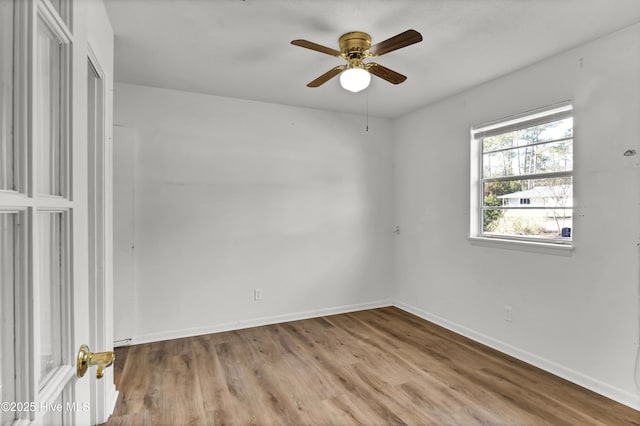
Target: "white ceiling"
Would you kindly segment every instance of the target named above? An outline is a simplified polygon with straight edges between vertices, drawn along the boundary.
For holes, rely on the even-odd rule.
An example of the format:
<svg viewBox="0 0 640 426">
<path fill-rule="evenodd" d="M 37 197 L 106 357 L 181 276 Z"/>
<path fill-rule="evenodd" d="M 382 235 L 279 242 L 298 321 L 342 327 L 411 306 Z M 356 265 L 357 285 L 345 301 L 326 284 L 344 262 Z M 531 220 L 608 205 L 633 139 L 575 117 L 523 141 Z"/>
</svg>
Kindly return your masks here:
<svg viewBox="0 0 640 426">
<path fill-rule="evenodd" d="M 371 116 L 397 117 L 428 104 L 578 45 L 640 21 L 640 0 L 104 0 L 116 36 L 115 81 L 326 110 L 364 114 L 368 108 Z M 374 77 L 369 89 L 355 95 L 340 88 L 337 77 L 318 88 L 307 88 L 306 84 L 334 66 L 344 64 L 341 59 L 291 45 L 290 40 L 301 38 L 336 49 L 340 35 L 349 31 L 364 31 L 371 35 L 374 44 L 408 29 L 414 29 L 422 33 L 424 41 L 376 58 L 377 62 L 407 76 L 407 81 L 396 86 Z"/>
</svg>

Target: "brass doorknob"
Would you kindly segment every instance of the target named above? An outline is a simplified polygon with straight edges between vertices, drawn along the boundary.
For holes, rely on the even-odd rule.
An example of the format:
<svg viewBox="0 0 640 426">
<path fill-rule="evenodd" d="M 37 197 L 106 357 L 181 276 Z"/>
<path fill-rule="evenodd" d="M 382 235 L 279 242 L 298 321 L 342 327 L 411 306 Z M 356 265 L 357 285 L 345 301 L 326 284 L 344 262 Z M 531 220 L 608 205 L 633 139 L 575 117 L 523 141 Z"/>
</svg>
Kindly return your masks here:
<svg viewBox="0 0 640 426">
<path fill-rule="evenodd" d="M 84 375 L 90 366 L 97 365 L 96 377 L 99 379 L 103 377 L 104 371 L 105 368 L 111 366 L 115 360 L 115 356 L 114 352 L 100 352 L 92 353 L 87 345 L 83 344 L 79 350 L 77 358 L 77 375 L 79 378 L 84 376 Z"/>
</svg>

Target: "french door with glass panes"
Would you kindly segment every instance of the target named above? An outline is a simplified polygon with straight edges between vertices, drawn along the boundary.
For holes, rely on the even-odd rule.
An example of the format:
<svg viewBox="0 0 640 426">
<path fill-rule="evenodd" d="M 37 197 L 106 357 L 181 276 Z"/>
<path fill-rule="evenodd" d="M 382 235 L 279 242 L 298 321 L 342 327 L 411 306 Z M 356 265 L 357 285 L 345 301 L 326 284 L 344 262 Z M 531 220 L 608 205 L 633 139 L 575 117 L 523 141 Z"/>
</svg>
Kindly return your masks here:
<svg viewBox="0 0 640 426">
<path fill-rule="evenodd" d="M 73 186 L 77 180 L 78 138 L 72 131 L 74 121 L 72 99 L 74 83 L 73 58 L 77 53 L 71 24 L 73 13 L 71 0 L 0 0 L 0 236 L 0 316 L 2 323 L 0 330 L 0 380 L 2 425 L 17 422 L 49 424 L 89 423 L 89 381 L 76 379 L 76 352 L 80 344 L 88 341 L 88 293 L 86 277 L 86 198 Z"/>
</svg>

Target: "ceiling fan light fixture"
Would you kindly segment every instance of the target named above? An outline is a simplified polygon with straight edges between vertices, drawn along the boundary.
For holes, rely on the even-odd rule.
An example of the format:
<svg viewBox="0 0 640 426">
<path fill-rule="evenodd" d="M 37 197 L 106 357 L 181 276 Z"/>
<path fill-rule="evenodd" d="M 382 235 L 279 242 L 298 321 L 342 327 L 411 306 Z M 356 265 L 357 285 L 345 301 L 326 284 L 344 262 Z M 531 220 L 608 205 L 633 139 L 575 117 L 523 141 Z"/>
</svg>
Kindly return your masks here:
<svg viewBox="0 0 640 426">
<path fill-rule="evenodd" d="M 371 37 L 366 32 L 354 31 L 343 34 L 338 41 L 340 51 L 302 39 L 291 40 L 291 44 L 346 60 L 347 64 L 334 67 L 307 84 L 307 87 L 317 88 L 336 76 L 340 75 L 341 86 L 346 90 L 353 92 L 358 92 L 368 88 L 372 74 L 395 85 L 404 82 L 407 77 L 375 62 L 363 63 L 366 58 L 374 58 L 422 41 L 422 35 L 416 31 L 411 29 L 371 46 Z"/>
<path fill-rule="evenodd" d="M 340 83 L 342 87 L 346 90 L 356 93 L 361 91 L 365 89 L 369 86 L 371 80 L 371 76 L 369 72 L 362 68 L 349 68 L 340 73 Z"/>
</svg>

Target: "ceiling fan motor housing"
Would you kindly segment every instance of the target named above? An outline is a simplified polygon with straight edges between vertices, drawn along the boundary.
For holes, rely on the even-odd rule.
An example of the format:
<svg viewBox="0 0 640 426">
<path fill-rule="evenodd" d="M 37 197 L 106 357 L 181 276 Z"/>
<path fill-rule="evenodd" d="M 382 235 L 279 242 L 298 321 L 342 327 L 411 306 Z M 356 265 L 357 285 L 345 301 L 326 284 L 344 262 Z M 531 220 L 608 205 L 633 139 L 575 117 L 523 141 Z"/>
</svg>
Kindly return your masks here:
<svg viewBox="0 0 640 426">
<path fill-rule="evenodd" d="M 368 51 L 371 45 L 371 38 L 369 34 L 362 32 L 357 31 L 353 32 L 349 32 L 342 35 L 339 39 L 339 45 L 342 55 L 348 62 L 348 68 L 363 68 L 362 60 L 367 57 L 370 56 Z"/>
</svg>

